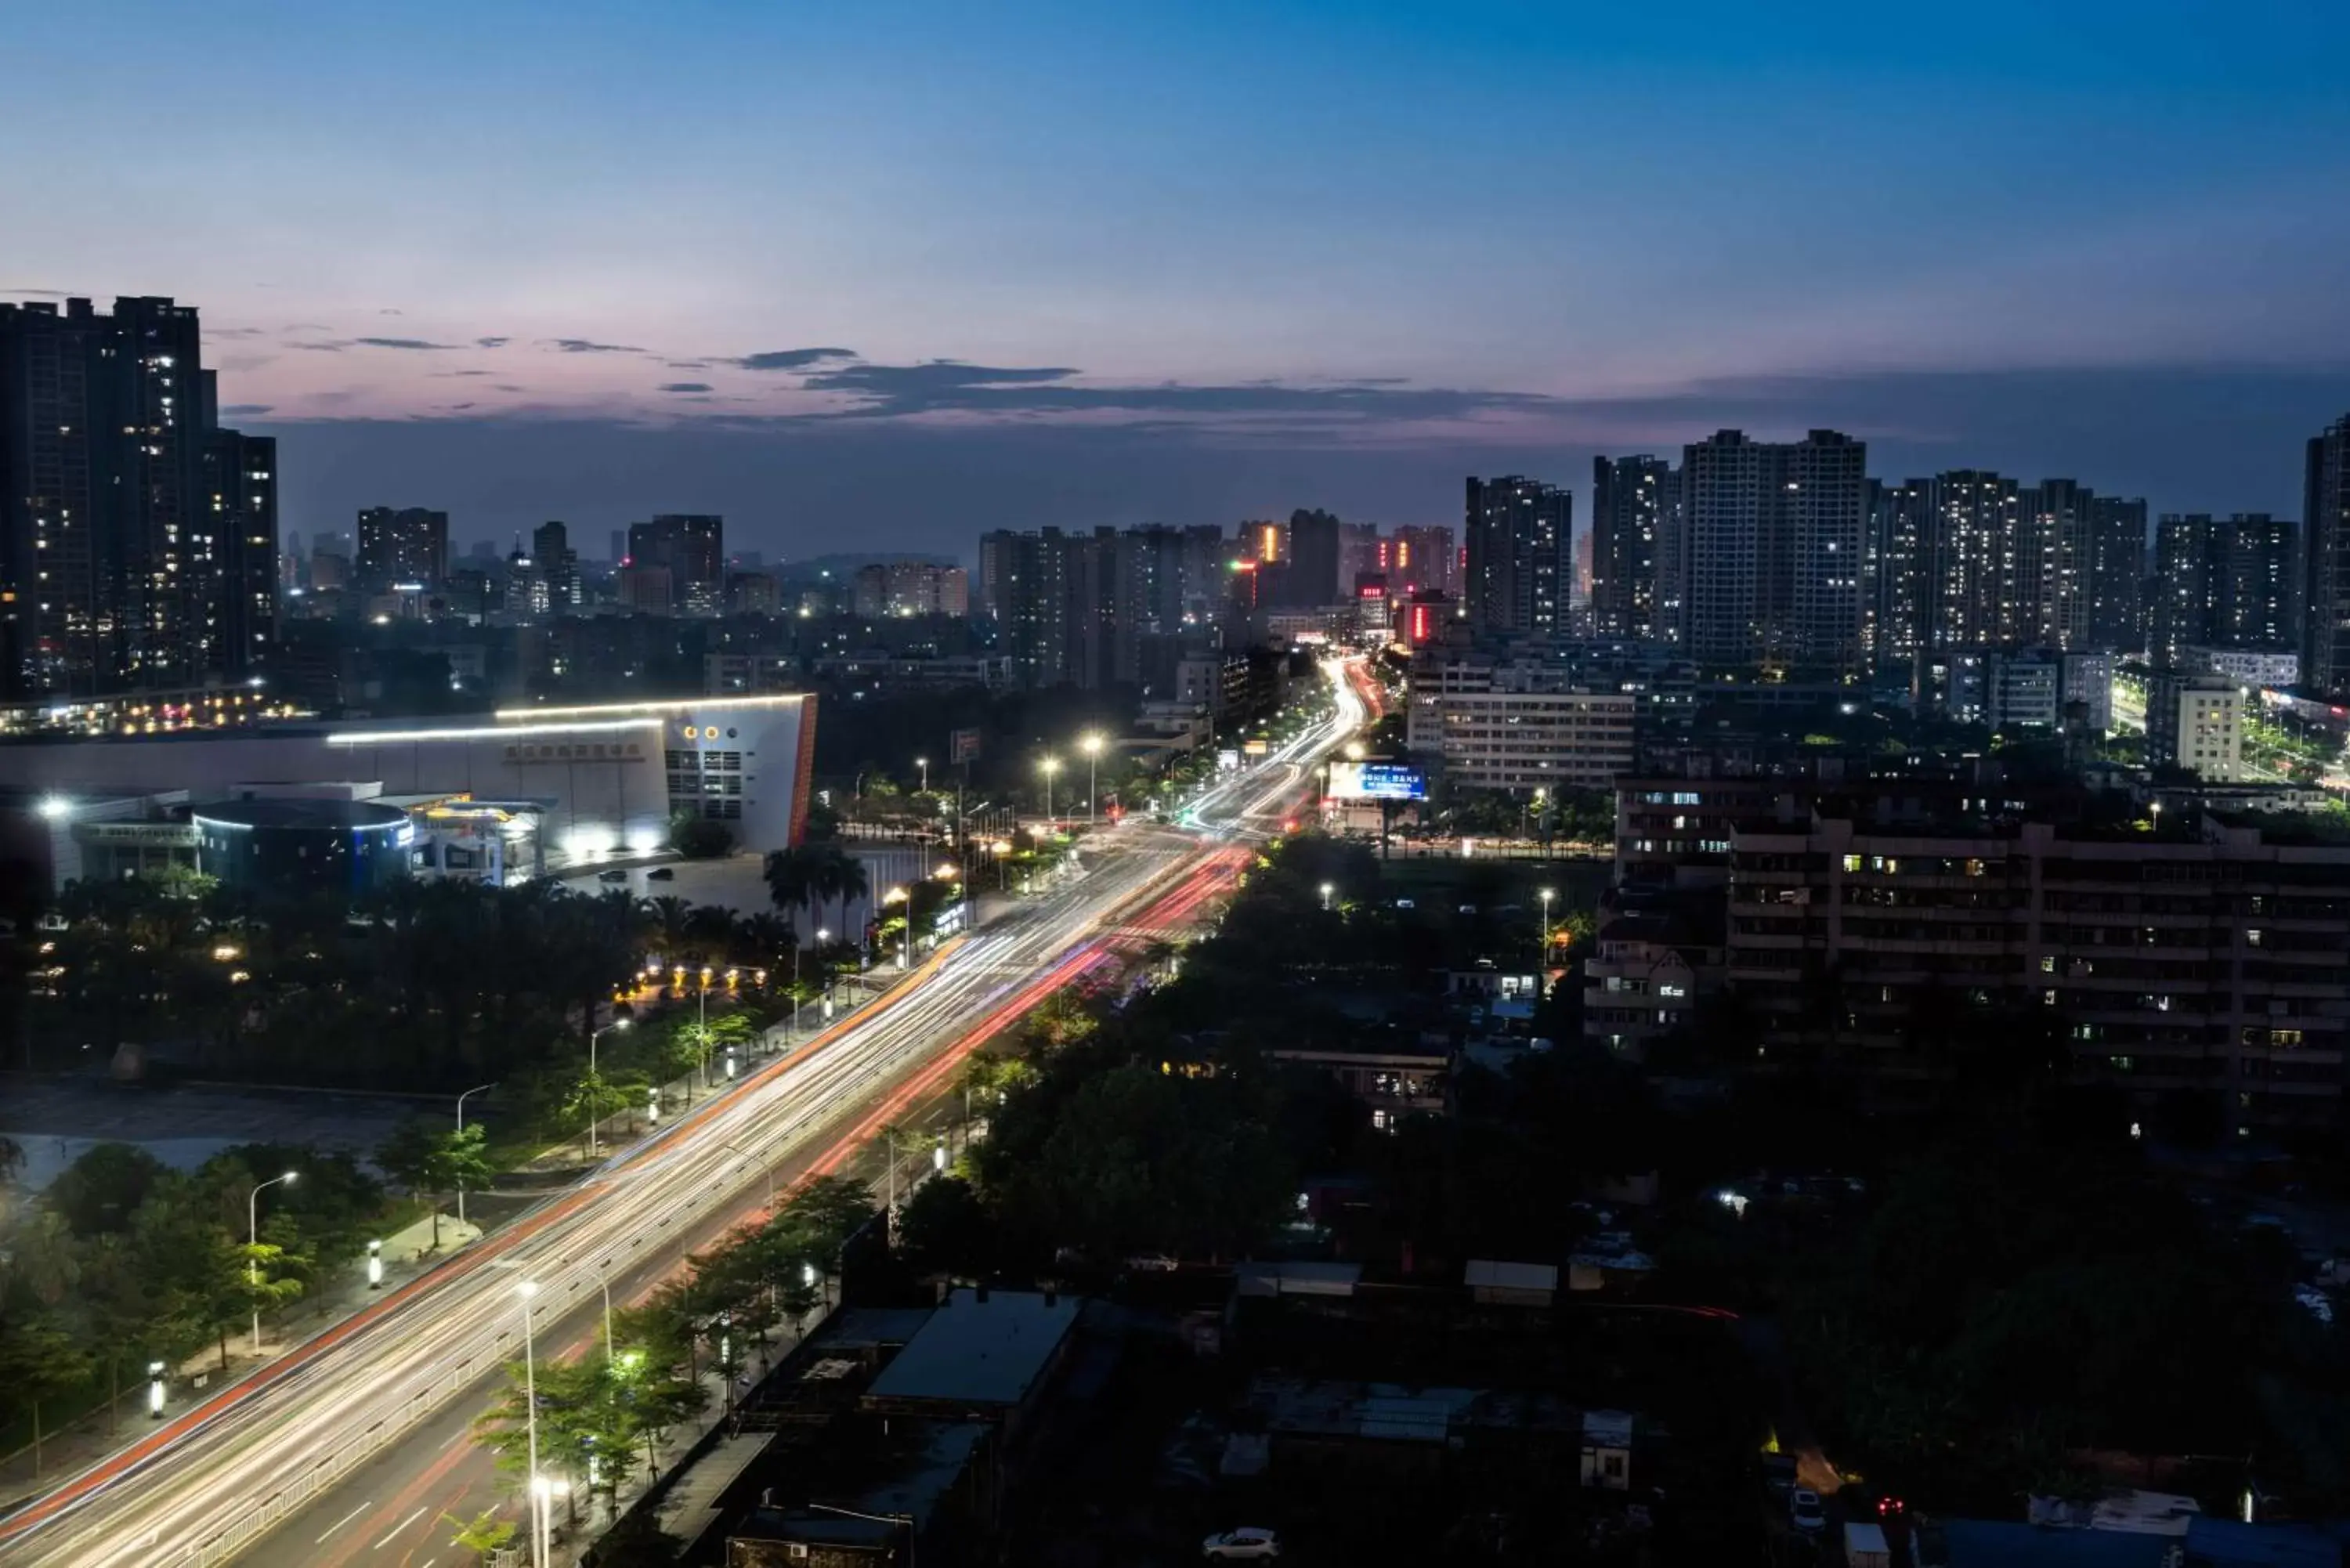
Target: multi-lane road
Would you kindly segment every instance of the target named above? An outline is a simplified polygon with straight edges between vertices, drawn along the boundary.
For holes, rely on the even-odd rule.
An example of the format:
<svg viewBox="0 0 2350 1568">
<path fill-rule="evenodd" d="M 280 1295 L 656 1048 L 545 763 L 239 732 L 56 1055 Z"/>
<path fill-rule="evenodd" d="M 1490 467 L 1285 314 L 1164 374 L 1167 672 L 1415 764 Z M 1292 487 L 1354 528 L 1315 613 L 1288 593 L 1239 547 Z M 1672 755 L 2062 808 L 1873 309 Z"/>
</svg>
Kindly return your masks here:
<svg viewBox="0 0 2350 1568">
<path fill-rule="evenodd" d="M 592 1320 L 608 1290 L 625 1301 L 692 1250 L 761 1207 L 773 1177 L 829 1168 L 917 1094 L 936 1086 L 955 1046 L 987 1032 L 1099 961 L 1101 938 L 1156 911 L 1187 910 L 1212 890 L 1230 854 L 1180 832 L 1132 826 L 1089 840 L 1082 872 L 932 957 L 892 992 L 605 1164 L 583 1181 L 382 1301 L 165 1422 L 147 1438 L 0 1522 L 0 1563 L 57 1568 L 161 1568 L 243 1561 L 333 1567 L 454 1562 L 438 1511 L 489 1476 L 464 1431 L 522 1346 L 525 1281 L 541 1351 L 558 1349 Z M 1362 722 L 1362 701 L 1334 662 L 1334 712 L 1241 777 L 1214 786 L 1185 812 L 1187 826 L 1256 837 L 1267 814 L 1294 808 L 1317 761 Z"/>
</svg>

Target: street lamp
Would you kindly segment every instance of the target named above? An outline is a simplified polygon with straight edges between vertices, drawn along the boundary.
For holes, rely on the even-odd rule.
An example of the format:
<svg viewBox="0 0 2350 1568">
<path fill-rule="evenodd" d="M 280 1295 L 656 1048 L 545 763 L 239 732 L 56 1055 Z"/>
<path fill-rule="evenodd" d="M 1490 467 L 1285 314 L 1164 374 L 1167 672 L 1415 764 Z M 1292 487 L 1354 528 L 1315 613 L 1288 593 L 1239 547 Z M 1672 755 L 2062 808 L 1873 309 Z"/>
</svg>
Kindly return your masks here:
<svg viewBox="0 0 2350 1568">
<path fill-rule="evenodd" d="M 1323 882 L 1319 888 L 1322 908 L 1326 912 L 1331 909 L 1331 899 L 1336 888 L 1332 883 Z"/>
<path fill-rule="evenodd" d="M 910 898 L 907 888 L 901 886 L 892 888 L 885 895 L 884 905 L 904 903 L 908 906 L 901 932 L 901 971 L 910 968 L 910 941 L 911 921 Z"/>
<path fill-rule="evenodd" d="M 259 1277 L 258 1271 L 257 1199 L 260 1191 L 271 1186 L 296 1182 L 297 1171 L 288 1171 L 276 1178 L 270 1179 L 254 1186 L 249 1194 L 249 1233 L 248 1283 L 254 1293 L 252 1317 L 252 1336 L 253 1353 L 257 1357 L 261 1353 L 258 1294 Z"/>
<path fill-rule="evenodd" d="M 1087 800 L 1089 826 L 1097 820 L 1097 767 L 1098 756 L 1104 745 L 1103 737 L 1097 732 L 1090 732 L 1080 738 L 1079 746 L 1088 762 L 1088 788 Z"/>
<path fill-rule="evenodd" d="M 967 891 L 961 878 L 961 867 L 942 862 L 935 869 L 933 874 L 936 879 L 949 883 L 951 889 L 950 908 L 954 908 L 967 898 Z"/>
<path fill-rule="evenodd" d="M 591 1123 L 589 1130 L 589 1156 L 591 1159 L 598 1151 L 598 1130 L 600 1120 L 600 1093 L 601 1085 L 597 1063 L 597 1044 L 602 1033 L 628 1028 L 630 1021 L 624 1017 L 616 1020 L 603 1028 L 590 1031 L 590 1076 L 599 1093 L 598 1102 L 591 1106 Z"/>
<path fill-rule="evenodd" d="M 65 796 L 53 794 L 42 798 L 38 804 L 37 809 L 40 815 L 48 821 L 54 823 L 61 821 L 70 815 L 73 808 L 71 801 Z"/>
<path fill-rule="evenodd" d="M 165 1397 L 165 1361 L 151 1360 L 148 1369 L 150 1378 L 149 1407 L 151 1419 L 161 1419 Z"/>
<path fill-rule="evenodd" d="M 461 1135 L 464 1129 L 464 1100 L 473 1095 L 496 1086 L 494 1083 L 479 1085 L 463 1092 L 456 1099 L 456 1129 Z M 464 1207 L 465 1189 L 461 1179 L 456 1186 L 457 1217 L 460 1224 L 465 1223 L 465 1210 Z"/>
<path fill-rule="evenodd" d="M 532 1500 L 533 1523 L 533 1562 L 536 1568 L 546 1568 L 548 1555 L 548 1523 L 543 1477 L 539 1474 L 532 1310 L 531 1303 L 539 1288 L 536 1282 L 526 1279 L 518 1282 L 516 1293 L 521 1301 L 525 1349 L 527 1473 Z"/>
<path fill-rule="evenodd" d="M 367 1258 L 367 1280 L 369 1290 L 380 1289 L 383 1278 L 383 1265 L 381 1252 L 382 1243 L 380 1240 L 371 1240 L 368 1242 Z"/>
<path fill-rule="evenodd" d="M 1039 761 L 1038 767 L 1045 780 L 1045 791 L 1046 819 L 1049 824 L 1054 818 L 1052 790 L 1054 778 L 1061 765 L 1058 758 L 1047 755 Z"/>
<path fill-rule="evenodd" d="M 1005 892 L 1006 872 L 1006 857 L 1013 852 L 1014 846 L 1008 840 L 999 839 L 990 846 L 996 862 L 999 875 L 999 894 Z"/>
<path fill-rule="evenodd" d="M 1549 909 L 1554 895 L 1554 889 L 1545 888 L 1539 890 L 1538 895 L 1541 909 L 1541 943 L 1538 954 L 1538 966 L 1546 961 L 1549 927 Z"/>
<path fill-rule="evenodd" d="M 927 758 L 919 756 L 914 759 L 920 773 L 920 793 L 928 794 L 927 771 L 928 764 Z"/>
</svg>

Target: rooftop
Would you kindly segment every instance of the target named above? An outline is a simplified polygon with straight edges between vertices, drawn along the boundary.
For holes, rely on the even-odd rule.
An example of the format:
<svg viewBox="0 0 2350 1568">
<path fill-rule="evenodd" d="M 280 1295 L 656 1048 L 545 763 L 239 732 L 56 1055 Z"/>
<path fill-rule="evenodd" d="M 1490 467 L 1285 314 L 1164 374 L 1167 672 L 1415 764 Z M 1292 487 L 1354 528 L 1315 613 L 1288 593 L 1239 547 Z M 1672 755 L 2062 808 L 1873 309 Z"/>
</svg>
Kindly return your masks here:
<svg viewBox="0 0 2350 1568">
<path fill-rule="evenodd" d="M 967 1405 L 1015 1406 L 1026 1396 L 1074 1327 L 1081 1304 L 1077 1298 L 1021 1292 L 979 1292 L 955 1289 L 870 1386 L 868 1397 L 876 1400 L 930 1400 Z"/>
</svg>

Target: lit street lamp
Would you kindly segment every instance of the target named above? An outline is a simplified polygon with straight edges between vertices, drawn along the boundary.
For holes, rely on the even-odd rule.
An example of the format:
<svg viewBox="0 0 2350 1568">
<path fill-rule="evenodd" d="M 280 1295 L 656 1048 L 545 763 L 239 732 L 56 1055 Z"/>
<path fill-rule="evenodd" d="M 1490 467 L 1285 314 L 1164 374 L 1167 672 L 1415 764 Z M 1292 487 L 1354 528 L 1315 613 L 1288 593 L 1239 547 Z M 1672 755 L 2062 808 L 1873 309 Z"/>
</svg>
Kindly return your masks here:
<svg viewBox="0 0 2350 1568">
<path fill-rule="evenodd" d="M 527 1474 L 532 1501 L 533 1530 L 532 1539 L 534 1568 L 546 1568 L 548 1556 L 548 1526 L 543 1477 L 539 1474 L 532 1310 L 531 1303 L 539 1287 L 535 1281 L 524 1280 L 515 1288 L 521 1301 L 525 1347 L 525 1376 L 527 1452 Z"/>
<path fill-rule="evenodd" d="M 920 773 L 920 793 L 928 794 L 927 772 L 928 764 L 927 757 L 918 757 L 914 760 Z"/>
<path fill-rule="evenodd" d="M 891 888 L 885 896 L 883 901 L 885 905 L 903 903 L 908 906 L 901 932 L 900 971 L 910 969 L 910 941 L 911 921 L 910 898 L 907 888 L 901 886 Z"/>
<path fill-rule="evenodd" d="M 1045 784 L 1045 794 L 1046 819 L 1049 824 L 1054 818 L 1052 789 L 1054 778 L 1061 765 L 1059 759 L 1051 755 L 1040 759 L 1038 766 Z"/>
<path fill-rule="evenodd" d="M 628 1018 L 619 1018 L 601 1029 L 592 1030 L 589 1042 L 590 1051 L 590 1077 L 600 1090 L 601 1085 L 597 1064 L 597 1044 L 602 1033 L 628 1028 L 629 1022 Z M 589 1130 L 589 1158 L 593 1158 L 598 1150 L 597 1133 L 600 1118 L 600 1104 L 591 1106 L 591 1125 Z"/>
<path fill-rule="evenodd" d="M 161 1360 L 153 1360 L 149 1363 L 148 1370 L 150 1378 L 149 1397 L 150 1418 L 159 1420 L 162 1417 L 165 1397 L 165 1363 Z"/>
<path fill-rule="evenodd" d="M 368 1242 L 367 1260 L 367 1281 L 369 1290 L 380 1289 L 382 1283 L 383 1267 L 380 1240 L 371 1240 Z"/>
<path fill-rule="evenodd" d="M 53 794 L 42 798 L 38 803 L 37 811 L 42 817 L 52 823 L 60 822 L 70 815 L 73 808 L 72 802 L 65 796 Z"/>
<path fill-rule="evenodd" d="M 1538 891 L 1541 911 L 1541 941 L 1538 952 L 1538 968 L 1546 963 L 1549 929 L 1549 909 L 1554 895 L 1554 889 L 1544 888 Z"/>
<path fill-rule="evenodd" d="M 1088 763 L 1087 814 L 1089 826 L 1097 820 L 1097 765 L 1098 757 L 1104 744 L 1103 737 L 1097 732 L 1089 732 L 1081 738 L 1079 745 Z"/>
<path fill-rule="evenodd" d="M 257 1201 L 259 1192 L 271 1186 L 294 1183 L 299 1172 L 288 1171 L 280 1176 L 256 1184 L 249 1192 L 249 1241 L 253 1251 L 248 1259 L 248 1282 L 255 1292 L 252 1316 L 252 1341 L 254 1355 L 259 1356 L 262 1349 L 259 1316 L 258 1292 L 259 1280 L 258 1266 Z"/>
<path fill-rule="evenodd" d="M 1322 908 L 1326 912 L 1332 908 L 1331 899 L 1336 888 L 1332 883 L 1323 882 L 1319 888 Z"/>
<path fill-rule="evenodd" d="M 456 1099 L 456 1131 L 462 1134 L 464 1129 L 464 1100 L 473 1095 L 496 1086 L 494 1083 L 478 1085 L 463 1092 Z M 465 1189 L 462 1180 L 457 1185 L 457 1218 L 461 1224 L 465 1223 L 465 1210 L 464 1206 Z"/>
</svg>

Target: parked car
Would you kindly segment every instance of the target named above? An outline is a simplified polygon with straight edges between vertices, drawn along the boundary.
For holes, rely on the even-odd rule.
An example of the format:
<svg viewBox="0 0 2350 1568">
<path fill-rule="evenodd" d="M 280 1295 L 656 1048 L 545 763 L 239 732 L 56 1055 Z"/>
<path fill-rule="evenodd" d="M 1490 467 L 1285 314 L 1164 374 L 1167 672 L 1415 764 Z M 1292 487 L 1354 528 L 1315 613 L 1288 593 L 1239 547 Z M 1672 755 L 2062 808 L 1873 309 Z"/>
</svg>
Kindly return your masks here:
<svg viewBox="0 0 2350 1568">
<path fill-rule="evenodd" d="M 628 870 L 621 868 L 615 868 L 598 872 L 598 880 L 603 883 L 625 883 L 629 877 Z"/>
<path fill-rule="evenodd" d="M 671 867 L 659 867 L 649 870 L 646 874 L 649 880 L 674 880 L 676 871 Z"/>
<path fill-rule="evenodd" d="M 1826 1521 L 1821 1498 L 1814 1490 L 1798 1488 L 1792 1494 L 1790 1503 L 1791 1522 L 1795 1529 L 1809 1533 L 1825 1532 Z"/>
<path fill-rule="evenodd" d="M 1279 1557 L 1278 1542 L 1274 1532 L 1258 1527 L 1243 1527 L 1232 1531 L 1210 1536 L 1203 1542 L 1203 1558 L 1223 1561 L 1263 1559 L 1268 1560 Z"/>
</svg>

